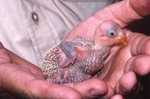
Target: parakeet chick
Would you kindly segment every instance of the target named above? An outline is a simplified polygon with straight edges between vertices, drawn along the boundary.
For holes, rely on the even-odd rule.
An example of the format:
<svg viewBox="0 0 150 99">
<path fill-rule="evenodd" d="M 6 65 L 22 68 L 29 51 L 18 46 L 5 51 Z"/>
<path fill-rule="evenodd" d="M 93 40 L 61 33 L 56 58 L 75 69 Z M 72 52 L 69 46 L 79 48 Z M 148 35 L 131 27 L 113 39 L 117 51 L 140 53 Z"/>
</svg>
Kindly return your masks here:
<svg viewBox="0 0 150 99">
<path fill-rule="evenodd" d="M 115 23 L 111 21 L 105 21 L 98 26 L 95 32 L 92 36 L 88 37 L 89 36 L 79 35 L 71 36 L 70 40 L 69 36 L 56 47 L 49 50 L 43 60 L 42 67 L 42 69 L 45 76 L 46 74 L 46 79 L 51 82 L 59 84 L 70 83 L 74 83 L 83 81 L 89 79 L 94 76 L 99 72 L 105 67 L 105 63 L 108 58 L 110 54 L 110 50 L 115 46 L 122 47 L 122 46 L 127 44 L 127 41 L 126 36 L 122 29 Z"/>
</svg>

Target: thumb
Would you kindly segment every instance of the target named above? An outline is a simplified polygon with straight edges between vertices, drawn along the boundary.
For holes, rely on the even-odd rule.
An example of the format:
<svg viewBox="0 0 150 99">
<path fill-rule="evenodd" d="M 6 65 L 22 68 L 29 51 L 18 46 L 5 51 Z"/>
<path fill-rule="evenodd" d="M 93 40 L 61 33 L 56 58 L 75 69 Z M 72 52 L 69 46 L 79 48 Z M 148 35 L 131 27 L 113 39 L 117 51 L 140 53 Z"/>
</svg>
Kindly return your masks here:
<svg viewBox="0 0 150 99">
<path fill-rule="evenodd" d="M 109 6 L 104 9 L 100 11 L 95 14 L 96 19 L 101 20 L 110 20 L 114 21 L 120 25 L 121 27 L 125 27 L 129 23 L 135 20 L 143 18 L 143 16 L 149 15 L 150 13 L 150 0 L 123 0 L 119 2 Z"/>
</svg>

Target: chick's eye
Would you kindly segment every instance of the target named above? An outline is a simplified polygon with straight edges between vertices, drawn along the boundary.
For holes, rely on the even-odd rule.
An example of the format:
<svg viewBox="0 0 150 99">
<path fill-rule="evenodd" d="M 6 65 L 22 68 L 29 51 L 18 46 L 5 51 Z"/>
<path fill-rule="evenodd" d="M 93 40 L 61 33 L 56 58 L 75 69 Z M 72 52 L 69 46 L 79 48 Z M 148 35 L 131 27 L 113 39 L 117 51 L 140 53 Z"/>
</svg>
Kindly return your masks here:
<svg viewBox="0 0 150 99">
<path fill-rule="evenodd" d="M 111 29 L 107 31 L 107 36 L 112 38 L 117 36 L 118 34 L 116 30 Z"/>
</svg>

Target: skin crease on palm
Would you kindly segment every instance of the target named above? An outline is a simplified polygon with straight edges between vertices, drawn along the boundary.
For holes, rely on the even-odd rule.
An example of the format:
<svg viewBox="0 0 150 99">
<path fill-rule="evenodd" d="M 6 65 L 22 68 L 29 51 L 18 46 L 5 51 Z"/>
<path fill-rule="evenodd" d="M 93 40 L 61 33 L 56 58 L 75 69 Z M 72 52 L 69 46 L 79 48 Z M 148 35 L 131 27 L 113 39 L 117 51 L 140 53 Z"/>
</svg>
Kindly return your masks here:
<svg viewBox="0 0 150 99">
<path fill-rule="evenodd" d="M 115 59 L 111 60 L 108 64 L 109 67 L 112 67 L 108 73 L 107 71 L 107 75 L 104 80 L 107 82 L 108 90 L 108 94 L 105 84 L 98 80 L 94 79 L 89 80 L 81 83 L 68 85 L 67 86 L 52 84 L 45 81 L 43 76 L 41 70 L 28 62 L 13 54 L 9 51 L 5 49 L 1 46 L 0 53 L 0 88 L 3 89 L 8 90 L 14 93 L 23 94 L 23 96 L 28 96 L 32 99 L 36 99 L 37 97 L 41 99 L 52 99 L 50 98 L 59 99 L 81 99 L 81 97 L 86 97 L 90 98 L 93 95 L 102 95 L 107 94 L 107 96 L 111 96 L 113 93 L 117 93 L 117 95 L 113 96 L 112 99 L 121 99 L 123 94 L 130 91 L 134 86 L 137 81 L 136 78 L 135 73 L 141 76 L 148 74 L 150 71 L 150 38 L 141 34 L 137 33 L 133 33 L 129 31 L 125 31 L 128 38 L 128 46 L 118 52 Z M 141 19 L 143 15 L 144 16 L 150 14 L 150 0 L 124 0 L 116 4 L 110 6 L 98 12 L 93 16 L 88 19 L 84 22 L 83 22 L 74 29 L 71 34 L 72 34 L 73 38 L 75 34 L 82 33 L 87 33 L 87 35 L 92 35 L 89 33 L 94 33 L 97 26 L 106 20 L 111 20 L 116 23 L 120 25 L 121 28 L 125 28 L 128 23 L 137 19 Z M 94 92 L 93 89 L 97 89 Z M 110 64 L 114 64 L 110 66 Z M 121 79 L 119 79 L 120 77 L 121 75 Z"/>
</svg>

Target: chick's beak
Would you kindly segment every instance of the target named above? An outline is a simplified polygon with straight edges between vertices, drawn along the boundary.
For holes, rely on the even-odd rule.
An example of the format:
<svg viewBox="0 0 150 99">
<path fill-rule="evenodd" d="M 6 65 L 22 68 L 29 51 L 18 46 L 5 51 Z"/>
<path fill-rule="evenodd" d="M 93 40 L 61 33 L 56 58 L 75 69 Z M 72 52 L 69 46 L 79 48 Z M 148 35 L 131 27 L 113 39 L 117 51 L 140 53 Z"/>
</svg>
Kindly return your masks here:
<svg viewBox="0 0 150 99">
<path fill-rule="evenodd" d="M 126 36 L 118 36 L 116 39 L 116 43 L 117 45 L 126 46 L 128 44 L 128 40 Z"/>
</svg>

